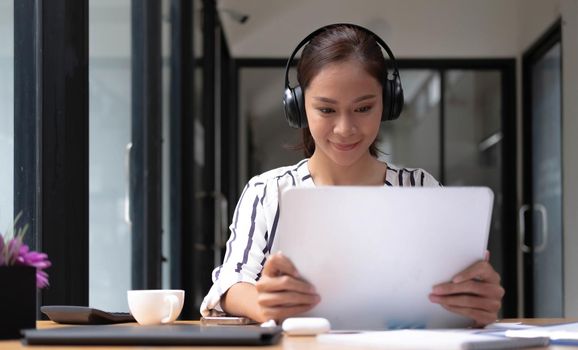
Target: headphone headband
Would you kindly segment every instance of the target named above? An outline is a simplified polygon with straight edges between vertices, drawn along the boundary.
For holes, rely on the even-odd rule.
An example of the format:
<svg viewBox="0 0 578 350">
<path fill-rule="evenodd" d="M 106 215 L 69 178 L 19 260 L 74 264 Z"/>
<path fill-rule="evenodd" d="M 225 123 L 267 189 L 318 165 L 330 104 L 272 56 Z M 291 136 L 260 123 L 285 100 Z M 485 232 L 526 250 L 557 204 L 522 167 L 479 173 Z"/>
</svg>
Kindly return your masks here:
<svg viewBox="0 0 578 350">
<path fill-rule="evenodd" d="M 337 26 L 349 26 L 366 32 L 373 36 L 377 43 L 385 50 L 393 64 L 394 75 L 399 76 L 397 64 L 393 53 L 389 47 L 384 40 L 380 38 L 377 34 L 366 28 L 356 24 L 348 23 L 336 23 L 321 27 L 317 29 L 308 35 L 302 40 L 298 44 L 291 54 L 287 62 L 285 72 L 285 87 L 289 87 L 289 70 L 293 60 L 296 55 L 300 49 L 308 43 L 316 36 L 322 32 L 332 27 Z"/>
</svg>

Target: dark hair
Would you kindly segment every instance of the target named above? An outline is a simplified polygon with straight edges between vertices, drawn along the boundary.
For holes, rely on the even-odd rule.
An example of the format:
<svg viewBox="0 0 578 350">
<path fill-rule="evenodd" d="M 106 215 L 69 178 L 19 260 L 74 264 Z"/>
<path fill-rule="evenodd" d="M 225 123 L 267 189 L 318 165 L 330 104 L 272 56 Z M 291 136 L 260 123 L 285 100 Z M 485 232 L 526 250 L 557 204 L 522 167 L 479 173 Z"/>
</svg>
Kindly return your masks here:
<svg viewBox="0 0 578 350">
<path fill-rule="evenodd" d="M 297 67 L 297 79 L 305 97 L 307 88 L 313 79 L 323 68 L 329 64 L 353 59 L 362 64 L 366 72 L 372 76 L 383 86 L 383 82 L 387 75 L 387 69 L 385 60 L 380 47 L 372 34 L 359 28 L 345 24 L 336 24 L 325 28 L 322 32 L 314 37 L 303 49 Z M 302 128 L 302 143 L 295 148 L 302 149 L 306 158 L 311 157 L 315 150 L 315 143 L 311 134 L 309 128 Z M 369 150 L 371 155 L 377 157 L 378 150 L 375 144 L 377 139 L 371 144 Z"/>
</svg>

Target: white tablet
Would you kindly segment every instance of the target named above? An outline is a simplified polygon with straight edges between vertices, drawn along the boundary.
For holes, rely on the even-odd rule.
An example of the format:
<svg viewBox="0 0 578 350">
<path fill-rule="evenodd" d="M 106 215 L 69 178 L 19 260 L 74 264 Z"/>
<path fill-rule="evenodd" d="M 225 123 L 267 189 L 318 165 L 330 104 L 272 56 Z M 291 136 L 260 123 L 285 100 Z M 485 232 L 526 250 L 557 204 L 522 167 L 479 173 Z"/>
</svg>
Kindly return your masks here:
<svg viewBox="0 0 578 350">
<path fill-rule="evenodd" d="M 437 304 L 431 303 L 428 298 L 433 285 L 451 280 L 454 275 L 483 258 L 487 245 L 493 202 L 493 192 L 487 187 L 437 187 L 433 188 L 401 187 L 329 187 L 291 189 L 281 194 L 279 226 L 272 252 L 280 250 L 291 259 L 303 276 L 314 284 L 322 300 L 314 309 L 305 315 L 329 318 L 333 329 L 451 328 L 469 326 L 471 321 L 447 311 Z"/>
</svg>

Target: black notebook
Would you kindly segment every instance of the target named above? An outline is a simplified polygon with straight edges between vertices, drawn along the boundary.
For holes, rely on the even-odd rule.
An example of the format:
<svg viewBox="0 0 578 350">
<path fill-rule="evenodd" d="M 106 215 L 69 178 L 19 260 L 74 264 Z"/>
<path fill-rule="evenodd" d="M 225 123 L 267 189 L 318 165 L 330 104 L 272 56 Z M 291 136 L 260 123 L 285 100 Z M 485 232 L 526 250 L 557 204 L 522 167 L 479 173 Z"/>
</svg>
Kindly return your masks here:
<svg viewBox="0 0 578 350">
<path fill-rule="evenodd" d="M 22 342 L 27 345 L 163 345 L 269 345 L 277 343 L 281 337 L 282 329 L 278 327 L 267 328 L 256 326 L 207 326 L 175 324 L 176 325 L 146 326 L 113 326 L 109 325 L 95 326 L 82 326 L 47 329 L 25 330 Z"/>
</svg>

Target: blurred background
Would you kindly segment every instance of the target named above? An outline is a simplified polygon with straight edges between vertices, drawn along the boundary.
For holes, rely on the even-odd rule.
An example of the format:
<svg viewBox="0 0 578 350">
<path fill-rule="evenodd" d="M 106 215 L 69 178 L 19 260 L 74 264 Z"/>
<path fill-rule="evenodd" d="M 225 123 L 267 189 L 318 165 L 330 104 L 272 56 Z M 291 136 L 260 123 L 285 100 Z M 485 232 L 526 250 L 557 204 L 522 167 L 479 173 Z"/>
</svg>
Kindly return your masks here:
<svg viewBox="0 0 578 350">
<path fill-rule="evenodd" d="M 286 60 L 299 41 L 313 30 L 330 23 L 349 22 L 365 26 L 381 36 L 395 53 L 405 94 L 405 107 L 398 121 L 382 123 L 378 145 L 383 159 L 400 166 L 424 168 L 446 186 L 489 186 L 496 194 L 489 245 L 492 264 L 501 273 L 505 290 L 503 317 L 574 317 L 578 316 L 578 257 L 571 247 L 577 247 L 578 222 L 572 208 L 578 207 L 578 187 L 570 181 L 578 176 L 578 161 L 571 151 L 578 146 L 578 105 L 573 94 L 577 87 L 578 31 L 578 2 L 574 0 L 290 0 L 57 0 L 50 9 L 38 0 L 0 0 L 0 232 L 4 232 L 19 211 L 32 226 L 28 243 L 59 258 L 50 271 L 54 285 L 39 296 L 41 304 L 85 304 L 111 311 L 127 310 L 125 290 L 151 288 L 184 288 L 188 297 L 183 318 L 197 318 L 200 301 L 210 287 L 210 270 L 220 263 L 232 213 L 244 184 L 254 175 L 278 166 L 296 164 L 303 155 L 288 148 L 300 141 L 300 131 L 287 127 L 281 104 Z M 290 81 L 297 81 L 291 68 Z"/>
</svg>

